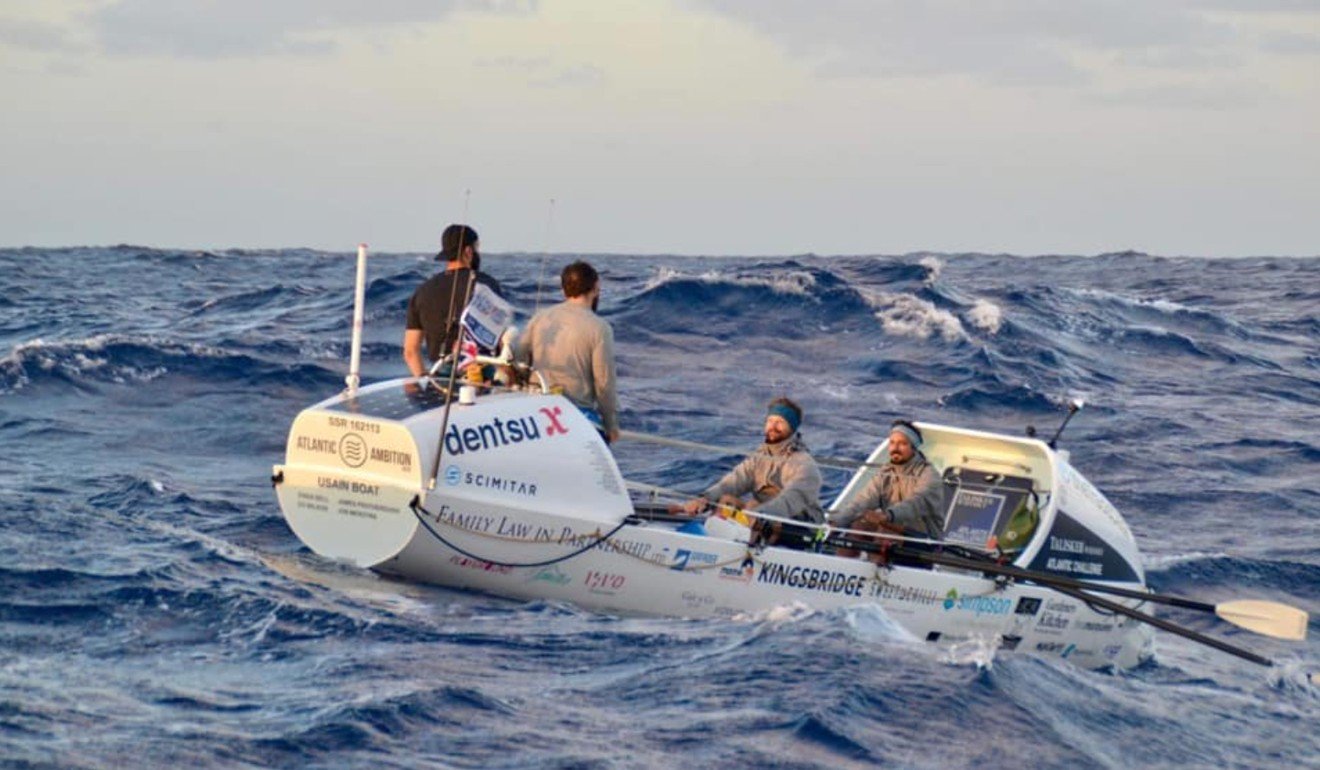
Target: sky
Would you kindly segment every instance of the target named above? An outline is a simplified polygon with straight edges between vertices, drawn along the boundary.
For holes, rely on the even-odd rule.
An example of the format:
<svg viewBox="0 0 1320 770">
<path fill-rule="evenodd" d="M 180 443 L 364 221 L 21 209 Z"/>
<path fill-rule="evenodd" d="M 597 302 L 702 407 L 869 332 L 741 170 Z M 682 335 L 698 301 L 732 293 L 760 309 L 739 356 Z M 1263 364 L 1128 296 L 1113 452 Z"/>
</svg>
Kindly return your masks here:
<svg viewBox="0 0 1320 770">
<path fill-rule="evenodd" d="M 433 252 L 445 223 L 465 220 L 478 229 L 486 252 L 746 255 L 955 253 L 1092 254 L 1132 249 L 1166 256 L 1320 255 L 1320 0 L 263 0 L 3 0 L 0 11 L 0 246 L 140 245 L 198 249 L 303 247 L 350 252 L 359 241 L 385 252 Z"/>
</svg>

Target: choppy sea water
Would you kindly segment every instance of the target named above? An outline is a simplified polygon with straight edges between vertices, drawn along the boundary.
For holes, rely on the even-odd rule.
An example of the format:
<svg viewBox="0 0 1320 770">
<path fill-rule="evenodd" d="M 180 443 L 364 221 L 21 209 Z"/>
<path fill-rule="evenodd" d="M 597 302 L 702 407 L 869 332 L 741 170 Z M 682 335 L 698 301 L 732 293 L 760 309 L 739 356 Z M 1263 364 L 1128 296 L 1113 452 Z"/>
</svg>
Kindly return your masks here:
<svg viewBox="0 0 1320 770">
<path fill-rule="evenodd" d="M 1271 641 L 1183 610 L 1159 614 L 1280 661 L 1267 670 L 1160 632 L 1154 661 L 1127 672 L 1083 671 L 1066 662 L 972 644 L 948 652 L 909 638 L 878 611 L 811 612 L 800 607 L 734 621 L 614 617 L 555 603 L 526 603 L 379 578 L 311 555 L 284 525 L 268 480 L 296 412 L 343 387 L 349 343 L 354 255 L 295 250 L 206 253 L 127 247 L 0 250 L 0 765 L 8 767 L 831 767 L 961 768 L 1320 767 L 1320 694 L 1304 677 L 1320 667 L 1320 642 Z M 829 455 L 862 457 L 897 416 L 1019 434 L 1030 423 L 1049 436 L 1070 397 L 1087 402 L 1060 440 L 1074 462 L 1129 518 L 1155 588 L 1212 602 L 1256 596 L 1320 610 L 1320 259 L 1169 259 L 1130 254 L 1091 257 L 918 256 L 778 259 L 591 256 L 607 278 L 601 310 L 616 328 L 624 428 L 720 445 L 754 446 L 766 400 L 787 393 L 805 406 L 807 443 Z M 368 382 L 403 374 L 398 346 L 407 296 L 436 266 L 423 255 L 377 255 L 370 265 L 364 375 Z M 626 476 L 658 485 L 697 490 L 736 458 L 624 443 L 616 451 Z M 563 255 L 486 255 L 486 265 L 524 312 L 554 300 Z M 827 474 L 829 490 L 841 489 L 844 474 Z"/>
</svg>

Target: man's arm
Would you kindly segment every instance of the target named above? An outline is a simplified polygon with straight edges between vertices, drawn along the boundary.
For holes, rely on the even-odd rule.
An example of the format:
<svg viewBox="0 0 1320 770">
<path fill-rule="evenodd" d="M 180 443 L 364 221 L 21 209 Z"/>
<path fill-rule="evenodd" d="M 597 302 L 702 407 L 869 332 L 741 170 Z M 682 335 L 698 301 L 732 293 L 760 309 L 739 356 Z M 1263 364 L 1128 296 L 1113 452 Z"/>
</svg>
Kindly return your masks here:
<svg viewBox="0 0 1320 770">
<path fill-rule="evenodd" d="M 829 518 L 831 525 L 843 528 L 850 528 L 853 522 L 865 512 L 879 508 L 881 504 L 884 480 L 884 473 L 877 471 L 869 480 L 867 484 L 863 489 L 851 502 L 830 514 Z"/>
<path fill-rule="evenodd" d="M 618 407 L 616 377 L 616 368 L 614 358 L 612 329 L 608 323 L 603 321 L 600 338 L 594 347 L 592 365 L 597 404 L 609 443 L 617 441 L 619 434 L 617 414 Z"/>
<path fill-rule="evenodd" d="M 717 500 L 725 494 L 739 496 L 753 491 L 754 479 L 752 468 L 757 458 L 753 455 L 746 458 L 717 482 L 706 489 L 701 495 L 709 500 Z"/>
<path fill-rule="evenodd" d="M 888 510 L 891 522 L 902 526 L 906 529 L 924 532 L 933 538 L 938 538 L 942 533 L 944 521 L 943 499 L 944 485 L 942 479 L 936 474 L 931 466 L 927 465 L 921 473 L 916 490 L 912 496 L 891 506 Z"/>
<path fill-rule="evenodd" d="M 809 519 L 815 520 L 820 514 L 819 494 L 822 483 L 822 477 L 814 460 L 806 453 L 797 453 L 787 460 L 781 471 L 780 476 L 783 486 L 780 493 L 772 499 L 756 505 L 755 509 L 760 512 L 786 518 L 795 518 L 805 513 Z"/>
<path fill-rule="evenodd" d="M 423 375 L 427 370 L 425 363 L 425 358 L 422 351 L 423 341 L 423 331 L 419 329 L 405 329 L 402 347 L 403 351 L 403 357 L 412 375 L 416 377 Z"/>
</svg>

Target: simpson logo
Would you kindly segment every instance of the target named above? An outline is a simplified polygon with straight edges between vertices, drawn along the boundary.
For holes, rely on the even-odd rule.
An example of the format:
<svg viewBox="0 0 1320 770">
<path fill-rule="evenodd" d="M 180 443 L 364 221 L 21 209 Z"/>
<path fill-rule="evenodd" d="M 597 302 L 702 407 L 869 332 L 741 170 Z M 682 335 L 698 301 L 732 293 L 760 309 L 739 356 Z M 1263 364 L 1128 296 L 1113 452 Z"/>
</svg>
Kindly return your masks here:
<svg viewBox="0 0 1320 770">
<path fill-rule="evenodd" d="M 450 486 L 455 486 L 459 484 L 462 476 L 461 470 L 458 466 L 450 465 L 445 467 L 445 483 Z"/>
<path fill-rule="evenodd" d="M 568 434 L 569 428 L 561 422 L 562 407 L 541 407 L 537 414 L 509 419 L 496 417 L 488 422 L 459 429 L 458 425 L 451 425 L 445 435 L 445 447 L 448 454 L 454 456 L 501 448 L 514 444 L 540 440 L 545 437 Z"/>
</svg>

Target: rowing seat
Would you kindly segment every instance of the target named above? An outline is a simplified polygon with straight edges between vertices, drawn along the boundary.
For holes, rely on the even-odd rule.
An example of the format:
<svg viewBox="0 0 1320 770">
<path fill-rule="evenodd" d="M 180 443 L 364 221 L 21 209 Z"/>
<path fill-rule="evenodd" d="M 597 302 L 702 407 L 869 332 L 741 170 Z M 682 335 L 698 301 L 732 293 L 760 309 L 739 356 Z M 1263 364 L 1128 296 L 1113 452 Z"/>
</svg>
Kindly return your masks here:
<svg viewBox="0 0 1320 770">
<path fill-rule="evenodd" d="M 992 535 L 1004 551 L 1016 551 L 1025 545 L 1036 525 L 1039 503 L 1031 478 L 973 469 L 953 465 L 943 473 L 946 507 L 943 539 L 948 542 L 985 548 Z"/>
</svg>

